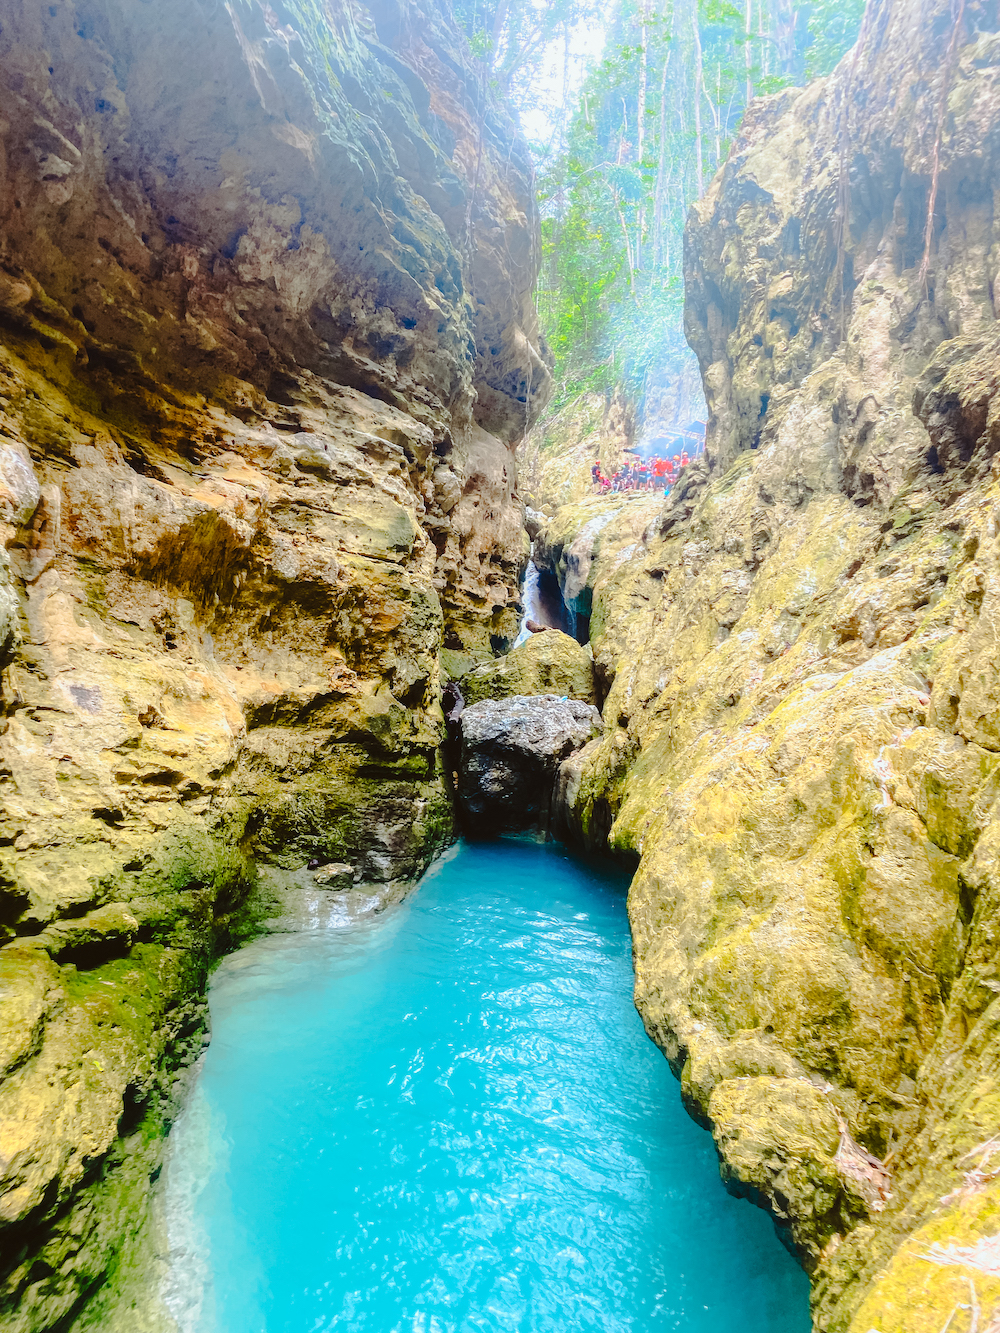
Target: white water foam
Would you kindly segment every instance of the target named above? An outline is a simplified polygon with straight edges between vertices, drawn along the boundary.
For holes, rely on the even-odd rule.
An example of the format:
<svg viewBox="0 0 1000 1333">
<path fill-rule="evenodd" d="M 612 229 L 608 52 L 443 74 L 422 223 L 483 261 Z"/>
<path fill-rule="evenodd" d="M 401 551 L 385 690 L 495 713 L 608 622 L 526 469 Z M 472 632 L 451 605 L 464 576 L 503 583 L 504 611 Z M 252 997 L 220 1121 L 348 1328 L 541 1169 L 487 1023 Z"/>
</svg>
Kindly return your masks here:
<svg viewBox="0 0 1000 1333">
<path fill-rule="evenodd" d="M 212 1304 L 211 1282 L 212 1266 L 208 1232 L 203 1222 L 199 1199 L 217 1164 L 221 1167 L 220 1154 L 229 1152 L 222 1125 L 216 1125 L 217 1133 L 213 1135 L 210 1108 L 199 1086 L 197 1070 L 193 1090 L 185 1107 L 172 1129 L 165 1171 L 165 1207 L 167 1238 L 169 1247 L 168 1266 L 161 1293 L 164 1304 L 177 1325 L 178 1333 L 199 1333 L 210 1325 L 206 1319 Z"/>
</svg>

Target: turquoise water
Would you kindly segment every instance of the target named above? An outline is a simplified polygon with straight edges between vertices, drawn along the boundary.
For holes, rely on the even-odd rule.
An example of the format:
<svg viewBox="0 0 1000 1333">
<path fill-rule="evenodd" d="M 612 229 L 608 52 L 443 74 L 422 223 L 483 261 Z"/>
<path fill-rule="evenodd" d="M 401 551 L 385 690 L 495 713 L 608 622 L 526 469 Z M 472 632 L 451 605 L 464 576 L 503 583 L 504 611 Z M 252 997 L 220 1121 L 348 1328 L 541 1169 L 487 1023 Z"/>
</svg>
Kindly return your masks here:
<svg viewBox="0 0 1000 1333">
<path fill-rule="evenodd" d="M 175 1133 L 167 1186 L 173 1264 L 166 1296 L 184 1333 L 509 1333 L 674 1330 L 755 1333 L 807 1333 L 808 1280 L 778 1242 L 767 1216 L 723 1190 L 711 1138 L 686 1116 L 669 1066 L 646 1037 L 633 1005 L 624 885 L 555 847 L 504 840 L 463 847 L 435 867 L 405 904 L 362 926 L 270 937 L 225 962 L 211 990 L 213 1037 L 193 1098 Z"/>
</svg>

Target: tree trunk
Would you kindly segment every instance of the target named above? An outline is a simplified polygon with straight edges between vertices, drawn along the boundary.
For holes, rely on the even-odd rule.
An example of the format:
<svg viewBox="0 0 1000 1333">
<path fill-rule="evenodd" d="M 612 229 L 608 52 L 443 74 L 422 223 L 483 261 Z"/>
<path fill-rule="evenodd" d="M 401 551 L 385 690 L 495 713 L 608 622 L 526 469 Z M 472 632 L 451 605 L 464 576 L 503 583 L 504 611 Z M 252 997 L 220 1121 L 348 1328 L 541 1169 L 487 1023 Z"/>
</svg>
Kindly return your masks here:
<svg viewBox="0 0 1000 1333">
<path fill-rule="evenodd" d="M 721 156 L 722 128 L 721 83 L 721 61 L 717 66 L 717 87 L 715 103 L 713 110 L 713 116 L 715 128 L 715 169 L 717 170 L 720 164 Z"/>
<path fill-rule="evenodd" d="M 623 236 L 627 263 L 629 271 L 629 285 L 634 296 L 634 284 L 635 266 L 630 235 L 624 214 L 616 191 L 612 189 L 611 193 Z"/>
<path fill-rule="evenodd" d="M 698 13 L 698 0 L 692 0 L 691 8 L 694 43 L 695 69 L 694 115 L 696 150 L 696 170 L 697 198 L 701 197 L 704 191 L 703 145 L 701 115 L 701 102 L 703 91 L 703 66 Z"/>
<path fill-rule="evenodd" d="M 666 129 L 667 125 L 666 106 L 666 85 L 672 50 L 665 53 L 660 89 L 659 137 L 657 174 L 654 197 L 654 267 L 659 268 L 662 263 L 663 208 L 666 181 Z"/>
<path fill-rule="evenodd" d="M 489 65 L 491 71 L 496 68 L 500 42 L 509 9 L 509 0 L 498 0 L 497 8 L 495 12 L 492 34 L 492 44 Z"/>
<path fill-rule="evenodd" d="M 758 0 L 758 30 L 757 34 L 762 66 L 762 76 L 765 80 L 770 76 L 771 48 L 771 43 L 767 40 L 769 24 L 769 20 L 765 10 L 765 0 Z"/>
<path fill-rule="evenodd" d="M 648 20 L 645 0 L 640 4 L 640 65 L 637 98 L 637 138 L 636 161 L 641 173 L 645 144 L 645 121 L 647 82 L 647 24 Z M 641 268 L 643 221 L 644 219 L 643 195 L 641 193 L 637 208 L 635 254 L 636 268 Z"/>
<path fill-rule="evenodd" d="M 795 11 L 791 0 L 777 0 L 775 18 L 778 64 L 779 73 L 787 78 L 795 79 Z"/>
</svg>

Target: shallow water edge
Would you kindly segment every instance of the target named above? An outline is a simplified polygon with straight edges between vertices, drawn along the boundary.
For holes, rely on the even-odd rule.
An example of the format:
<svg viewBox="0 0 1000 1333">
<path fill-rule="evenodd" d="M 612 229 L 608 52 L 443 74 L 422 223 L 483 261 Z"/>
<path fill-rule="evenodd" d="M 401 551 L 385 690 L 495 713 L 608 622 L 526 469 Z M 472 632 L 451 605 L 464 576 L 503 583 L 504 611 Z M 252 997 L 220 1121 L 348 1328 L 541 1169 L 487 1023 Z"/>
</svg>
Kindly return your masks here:
<svg viewBox="0 0 1000 1333">
<path fill-rule="evenodd" d="M 751 1329 L 808 1328 L 806 1278 L 781 1249 L 766 1216 L 722 1190 L 712 1140 L 685 1116 L 675 1081 L 632 1008 L 630 944 L 624 908 L 626 876 L 609 877 L 558 846 L 508 838 L 494 844 L 459 845 L 434 865 L 413 894 L 360 918 L 344 909 L 337 924 L 266 937 L 224 961 L 211 986 L 214 1036 L 173 1141 L 159 1203 L 160 1280 L 171 1327 L 189 1333 L 322 1328 L 554 1329 L 561 1327 L 716 1329 L 738 1312 L 712 1308 L 718 1293 L 696 1302 L 698 1259 L 676 1250 L 701 1225 L 698 1252 L 711 1258 L 718 1245 L 741 1282 L 739 1317 Z M 281 1273 L 293 1268 L 303 1247 L 313 1246 L 296 1282 L 274 1290 L 259 1255 L 281 1256 Z M 778 1274 L 777 1287 L 761 1290 L 762 1322 L 748 1322 L 745 1298 L 762 1266 Z M 379 1232 L 406 1237 L 405 1260 L 376 1253 L 360 1236 Z M 336 1192 L 346 1163 L 358 1168 L 361 1203 Z M 267 1104 L 267 1133 L 245 1110 L 278 1085 L 282 1093 Z M 316 1154 L 288 1200 L 280 1197 L 304 1150 Z M 305 1033 L 324 1005 L 337 1022 Z M 303 1207 L 313 1206 L 306 1240 L 296 1232 Z M 583 1294 L 578 1273 L 589 1274 L 602 1290 Z M 266 1217 L 251 1215 L 263 1194 L 272 1201 Z M 339 1163 L 332 1176 L 324 1174 L 330 1145 Z M 563 1217 L 579 1219 L 576 1234 L 564 1234 Z M 356 1273 L 378 1273 L 357 1291 Z M 545 1210 L 554 1192 L 562 1206 Z"/>
</svg>

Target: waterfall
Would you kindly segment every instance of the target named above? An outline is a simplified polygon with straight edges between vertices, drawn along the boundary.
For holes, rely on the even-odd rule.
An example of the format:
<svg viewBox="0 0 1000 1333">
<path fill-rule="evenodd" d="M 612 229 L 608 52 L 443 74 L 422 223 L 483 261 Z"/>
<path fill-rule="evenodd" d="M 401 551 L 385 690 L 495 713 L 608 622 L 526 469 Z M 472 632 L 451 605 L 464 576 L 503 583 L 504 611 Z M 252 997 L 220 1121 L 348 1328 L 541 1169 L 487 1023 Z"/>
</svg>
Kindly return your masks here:
<svg viewBox="0 0 1000 1333">
<path fill-rule="evenodd" d="M 573 613 L 564 605 L 556 580 L 539 569 L 532 560 L 527 565 L 522 585 L 522 603 L 524 608 L 519 631 L 514 647 L 519 646 L 532 635 L 526 624 L 529 620 L 548 628 L 573 633 L 570 623 Z"/>
</svg>

